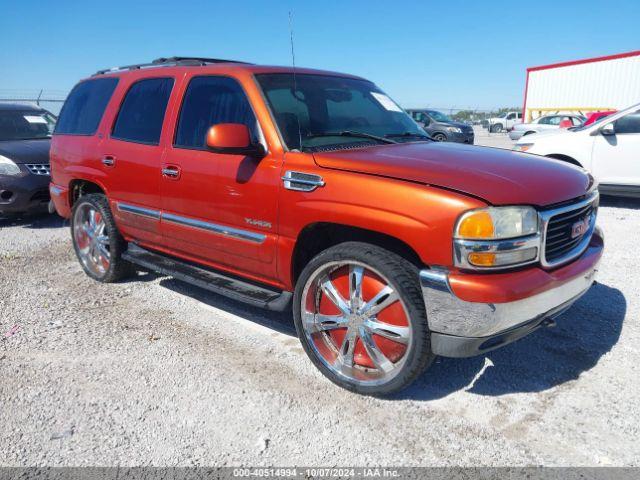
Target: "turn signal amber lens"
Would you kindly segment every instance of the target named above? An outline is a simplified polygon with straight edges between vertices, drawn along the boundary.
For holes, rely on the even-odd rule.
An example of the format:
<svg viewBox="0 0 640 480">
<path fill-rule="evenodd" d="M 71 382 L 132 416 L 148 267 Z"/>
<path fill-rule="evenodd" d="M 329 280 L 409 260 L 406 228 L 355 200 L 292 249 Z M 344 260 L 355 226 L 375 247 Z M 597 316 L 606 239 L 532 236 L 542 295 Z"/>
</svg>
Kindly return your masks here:
<svg viewBox="0 0 640 480">
<path fill-rule="evenodd" d="M 489 267 L 495 265 L 496 259 L 496 253 L 488 253 L 470 253 L 468 257 L 469 263 L 476 266 L 485 267 Z"/>
<path fill-rule="evenodd" d="M 463 218 L 458 226 L 457 235 L 463 238 L 486 239 L 494 238 L 494 226 L 492 218 L 488 211 L 477 211 L 479 212 L 474 212 Z"/>
</svg>

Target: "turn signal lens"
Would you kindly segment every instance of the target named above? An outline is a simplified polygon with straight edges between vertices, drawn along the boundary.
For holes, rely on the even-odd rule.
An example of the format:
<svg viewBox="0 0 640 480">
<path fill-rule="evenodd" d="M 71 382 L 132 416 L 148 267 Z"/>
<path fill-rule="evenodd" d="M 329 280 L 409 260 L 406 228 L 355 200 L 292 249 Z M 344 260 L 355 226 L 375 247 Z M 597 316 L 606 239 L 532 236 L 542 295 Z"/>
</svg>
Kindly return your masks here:
<svg viewBox="0 0 640 480">
<path fill-rule="evenodd" d="M 494 227 L 492 218 L 488 211 L 484 210 L 485 211 L 476 211 L 463 217 L 458 226 L 457 235 L 462 238 L 485 239 L 490 239 L 494 237 Z"/>
<path fill-rule="evenodd" d="M 536 259 L 538 251 L 537 247 L 534 247 L 521 250 L 498 252 L 475 252 L 469 253 L 468 258 L 469 264 L 479 267 L 505 267 L 530 262 Z"/>
<path fill-rule="evenodd" d="M 525 144 L 518 144 L 513 147 L 514 152 L 515 151 L 526 152 L 533 147 L 534 144 L 532 143 L 527 143 Z"/>
<path fill-rule="evenodd" d="M 468 259 L 471 264 L 476 266 L 487 267 L 495 265 L 496 257 L 496 253 L 470 253 Z"/>
</svg>

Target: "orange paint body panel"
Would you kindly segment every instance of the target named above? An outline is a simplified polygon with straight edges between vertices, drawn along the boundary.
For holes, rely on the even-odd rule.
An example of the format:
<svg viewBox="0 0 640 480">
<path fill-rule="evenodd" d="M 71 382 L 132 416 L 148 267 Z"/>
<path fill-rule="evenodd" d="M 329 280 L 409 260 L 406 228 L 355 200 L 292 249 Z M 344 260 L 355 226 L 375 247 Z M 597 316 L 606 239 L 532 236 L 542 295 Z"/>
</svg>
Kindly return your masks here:
<svg viewBox="0 0 640 480">
<path fill-rule="evenodd" d="M 52 187 L 58 187 L 61 194 L 52 196 L 59 214 L 69 218 L 76 181 L 95 183 L 108 196 L 118 227 L 126 239 L 172 255 L 209 266 L 289 291 L 294 290 L 293 257 L 300 234 L 312 225 L 323 224 L 349 226 L 393 237 L 411 249 L 425 266 L 445 267 L 454 271 L 452 238 L 455 222 L 464 211 L 491 205 L 519 204 L 543 207 L 582 196 L 592 181 L 580 170 L 551 161 L 497 149 L 425 142 L 363 147 L 351 150 L 317 153 L 288 151 L 254 75 L 265 73 L 292 73 L 290 68 L 232 64 L 220 64 L 197 67 L 182 66 L 142 69 L 106 74 L 119 80 L 94 136 L 54 135 L 51 151 Z M 195 76 L 216 76 L 232 79 L 241 87 L 256 117 L 267 152 L 262 158 L 175 147 L 174 143 L 178 119 L 188 84 Z M 125 95 L 136 81 L 151 78 L 172 78 L 173 84 L 158 145 L 151 145 L 115 139 L 111 133 Z M 515 272 L 488 274 L 453 273 L 450 282 L 457 295 L 471 301 L 512 301 L 562 281 L 561 276 L 534 266 Z M 309 192 L 285 189 L 282 178 L 288 170 L 321 177 L 324 185 Z M 222 139 L 210 130 L 211 143 L 227 142 L 233 147 L 247 142 L 241 130 L 228 130 Z M 298 74 L 327 74 L 316 70 L 297 69 Z"/>
</svg>

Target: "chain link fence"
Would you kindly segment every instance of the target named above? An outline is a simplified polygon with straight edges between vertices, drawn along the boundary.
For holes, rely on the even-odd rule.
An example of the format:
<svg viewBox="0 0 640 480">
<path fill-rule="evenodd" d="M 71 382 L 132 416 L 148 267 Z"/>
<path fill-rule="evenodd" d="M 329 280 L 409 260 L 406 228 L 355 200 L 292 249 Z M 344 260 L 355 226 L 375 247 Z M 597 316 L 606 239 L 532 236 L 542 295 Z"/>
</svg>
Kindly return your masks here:
<svg viewBox="0 0 640 480">
<path fill-rule="evenodd" d="M 51 112 L 57 116 L 67 96 L 68 92 L 63 90 L 37 89 L 27 89 L 23 90 L 15 89 L 0 89 L 0 103 L 16 103 L 37 105 Z"/>
</svg>

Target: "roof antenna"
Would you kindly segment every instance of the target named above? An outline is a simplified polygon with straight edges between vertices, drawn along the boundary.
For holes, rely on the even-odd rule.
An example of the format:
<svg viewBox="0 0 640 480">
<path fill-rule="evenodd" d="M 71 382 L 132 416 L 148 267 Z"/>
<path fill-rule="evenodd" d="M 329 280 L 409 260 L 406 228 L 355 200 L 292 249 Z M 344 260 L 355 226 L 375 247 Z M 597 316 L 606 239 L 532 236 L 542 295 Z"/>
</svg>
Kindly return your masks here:
<svg viewBox="0 0 640 480">
<path fill-rule="evenodd" d="M 293 86 L 294 88 L 293 95 L 297 100 L 301 100 L 297 96 L 297 90 L 296 67 L 295 59 L 294 42 L 293 31 L 292 12 L 288 11 L 289 19 L 290 40 L 291 48 L 292 65 L 293 81 Z M 296 112 L 296 117 L 298 129 L 299 145 L 298 151 L 301 151 L 302 147 L 302 136 L 301 132 L 300 117 Z"/>
</svg>

